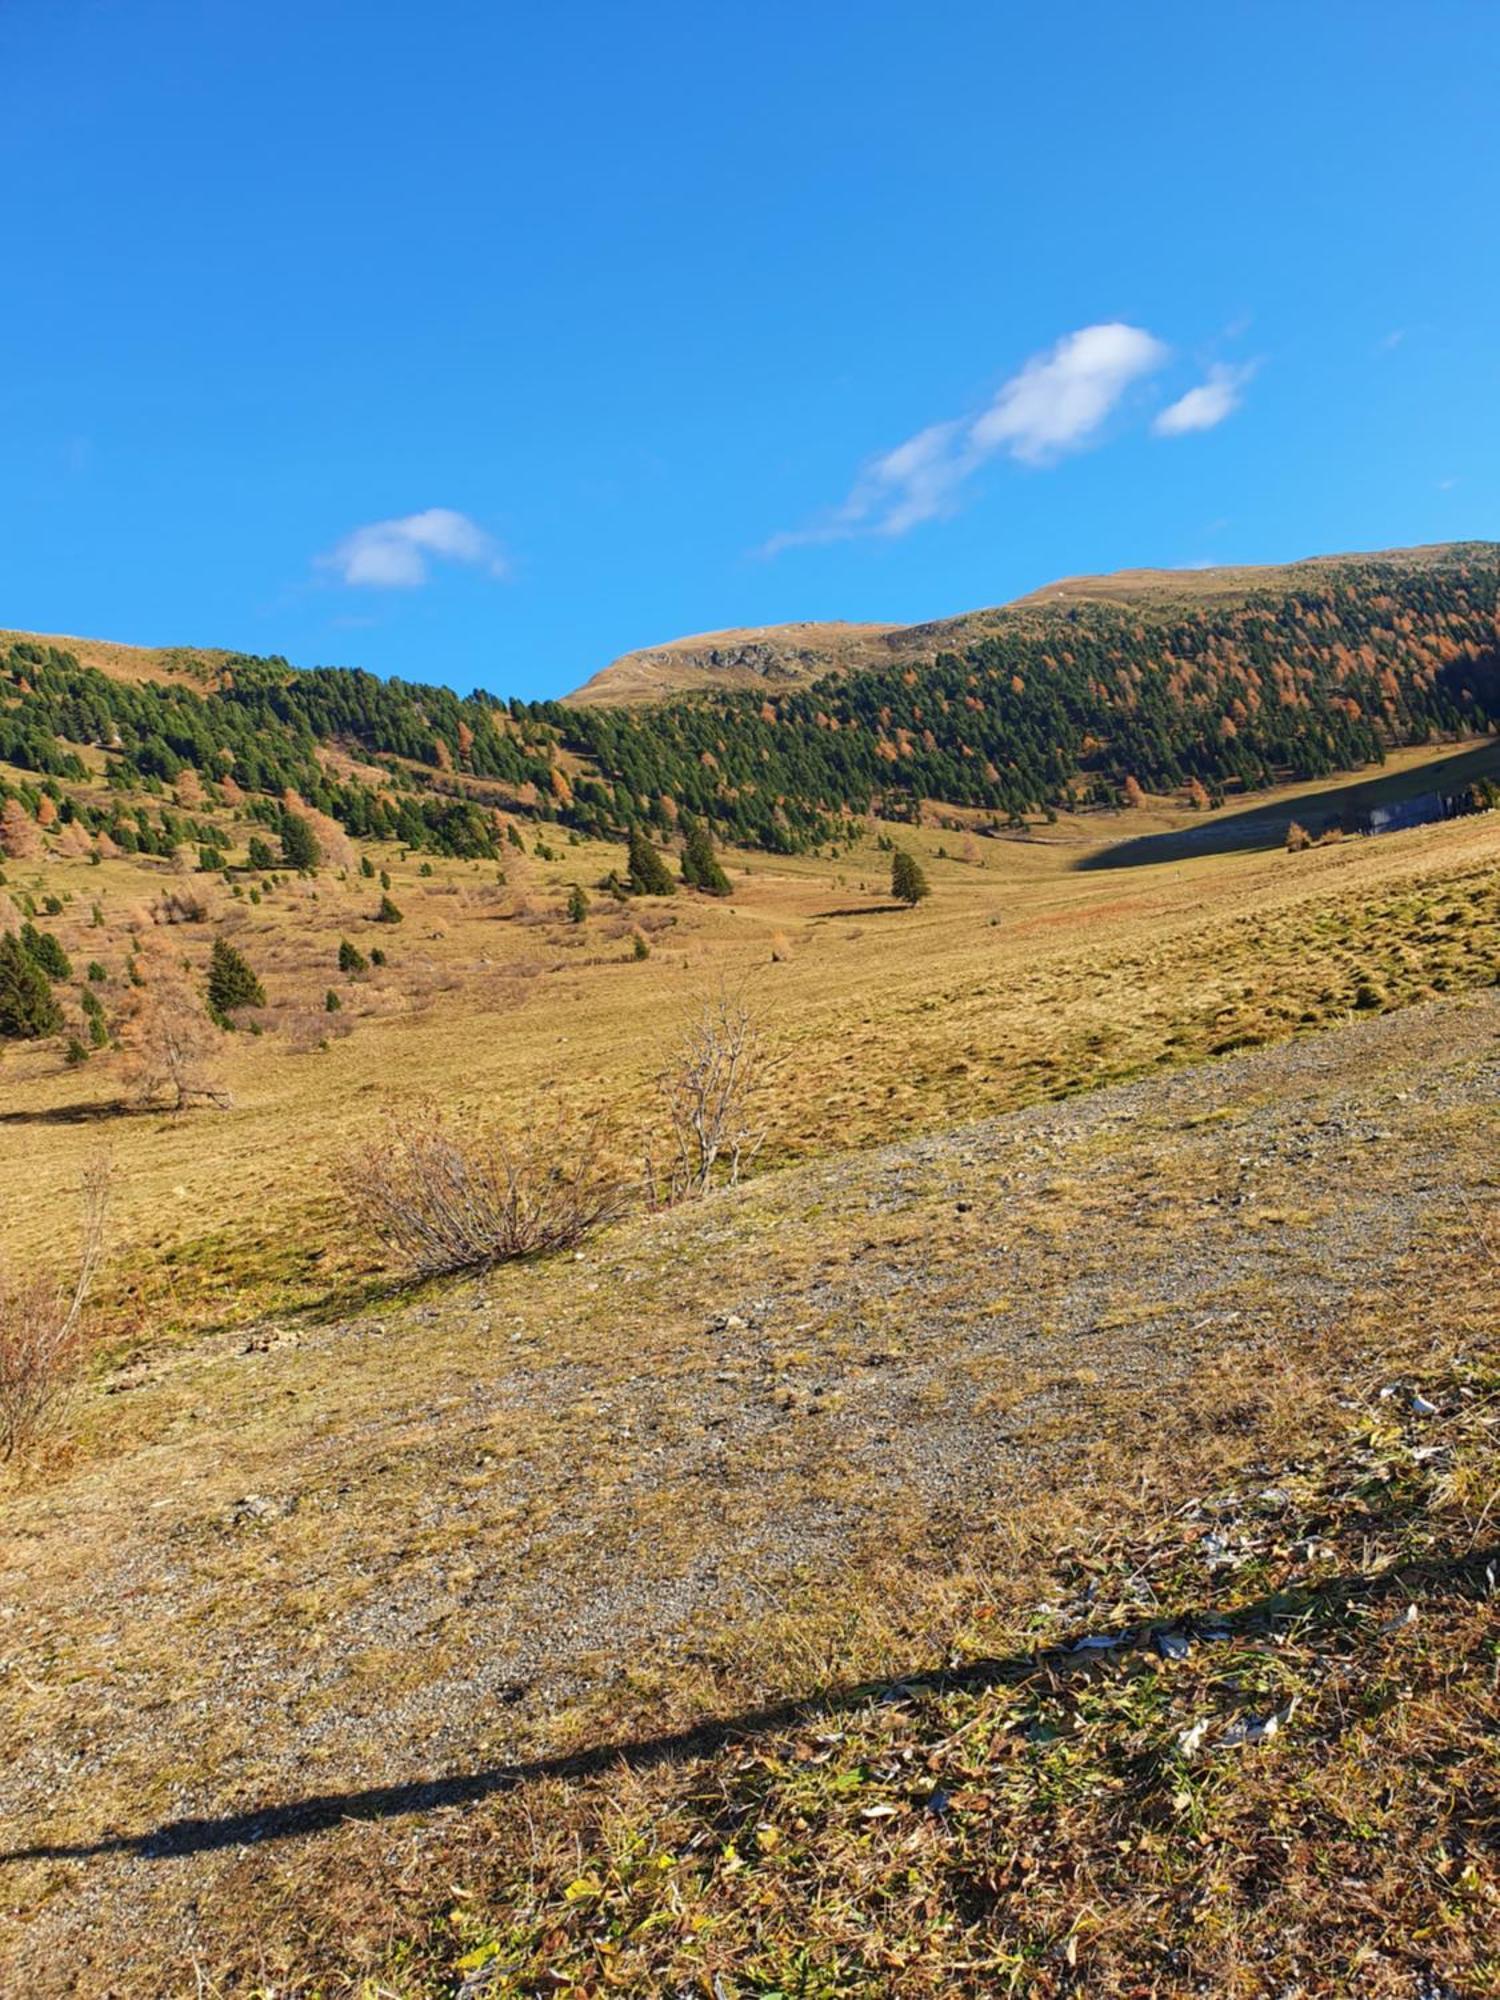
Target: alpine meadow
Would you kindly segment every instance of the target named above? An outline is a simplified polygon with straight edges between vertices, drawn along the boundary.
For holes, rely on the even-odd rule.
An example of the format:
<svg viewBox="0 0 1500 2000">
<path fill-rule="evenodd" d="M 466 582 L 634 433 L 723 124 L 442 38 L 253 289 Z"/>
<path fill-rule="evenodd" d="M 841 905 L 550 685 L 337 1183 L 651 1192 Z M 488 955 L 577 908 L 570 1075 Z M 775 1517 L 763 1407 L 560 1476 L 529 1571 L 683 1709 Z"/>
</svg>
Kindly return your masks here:
<svg viewBox="0 0 1500 2000">
<path fill-rule="evenodd" d="M 11 205 L 0 691 L 0 1995 L 50 2000 L 1500 2000 L 1500 604 L 1495 280 L 1473 253 L 1500 199 L 1487 132 L 1497 24 L 1469 1 L 1226 17 L 1086 5 L 1067 41 L 1017 9 L 609 10 L 150 5 L 21 4 L 0 21 Z"/>
</svg>

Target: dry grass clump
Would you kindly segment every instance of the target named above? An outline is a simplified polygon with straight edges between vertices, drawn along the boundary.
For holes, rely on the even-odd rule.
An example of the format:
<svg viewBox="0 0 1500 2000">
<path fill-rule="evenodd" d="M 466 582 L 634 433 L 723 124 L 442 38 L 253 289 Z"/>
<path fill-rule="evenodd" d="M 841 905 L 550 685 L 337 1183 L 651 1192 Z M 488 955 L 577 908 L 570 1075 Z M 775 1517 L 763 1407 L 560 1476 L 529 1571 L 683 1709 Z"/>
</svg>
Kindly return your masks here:
<svg viewBox="0 0 1500 2000">
<path fill-rule="evenodd" d="M 77 1268 L 71 1284 L 55 1273 L 35 1269 L 20 1276 L 0 1272 L 0 1462 L 7 1462 L 34 1444 L 63 1406 L 81 1361 L 81 1318 L 102 1252 L 108 1195 L 108 1168 L 96 1162 L 84 1177 L 82 1226 Z"/>
<path fill-rule="evenodd" d="M 343 1189 L 360 1225 L 377 1235 L 405 1274 L 418 1278 L 449 1274 L 569 1249 L 626 1209 L 626 1182 L 611 1152 L 609 1127 L 599 1118 L 578 1118 L 564 1111 L 518 1135 L 458 1121 L 428 1102 L 409 1115 L 393 1119 L 382 1139 L 344 1162 Z"/>
</svg>

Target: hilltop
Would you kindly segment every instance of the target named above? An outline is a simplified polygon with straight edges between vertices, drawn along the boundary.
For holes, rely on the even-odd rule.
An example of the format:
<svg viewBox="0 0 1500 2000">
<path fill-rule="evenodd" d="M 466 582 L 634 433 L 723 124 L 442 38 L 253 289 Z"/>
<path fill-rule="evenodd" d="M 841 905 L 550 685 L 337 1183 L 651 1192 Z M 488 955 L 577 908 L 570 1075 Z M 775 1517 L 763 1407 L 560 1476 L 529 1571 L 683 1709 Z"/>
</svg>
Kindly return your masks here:
<svg viewBox="0 0 1500 2000">
<path fill-rule="evenodd" d="M 1357 554 L 1312 557 L 1288 564 L 1135 570 L 1060 579 L 1005 604 L 909 625 L 809 621 L 696 635 L 623 654 L 565 699 L 572 705 L 622 706 L 653 702 L 705 688 L 782 690 L 807 685 L 830 674 L 880 669 L 898 662 L 929 662 L 945 651 L 962 651 L 992 636 L 1036 630 L 1035 612 L 1063 612 L 1091 605 L 1180 612 L 1243 603 L 1259 593 L 1286 594 L 1336 578 L 1340 571 L 1387 565 L 1394 572 L 1500 559 L 1500 545 L 1471 542 Z"/>
<path fill-rule="evenodd" d="M 0 651 L 20 646 L 69 655 L 81 665 L 126 683 L 189 685 L 205 691 L 216 685 L 231 662 L 241 656 L 227 649 L 190 647 L 149 647 L 119 642 L 0 628 Z"/>
</svg>

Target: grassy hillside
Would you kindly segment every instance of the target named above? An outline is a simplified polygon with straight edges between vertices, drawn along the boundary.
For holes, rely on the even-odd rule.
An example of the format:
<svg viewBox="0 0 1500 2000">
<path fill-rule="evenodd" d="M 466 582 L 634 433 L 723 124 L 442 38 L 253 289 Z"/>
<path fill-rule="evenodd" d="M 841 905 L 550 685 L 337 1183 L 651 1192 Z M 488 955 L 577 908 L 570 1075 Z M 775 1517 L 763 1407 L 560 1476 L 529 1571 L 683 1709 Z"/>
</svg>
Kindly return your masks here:
<svg viewBox="0 0 1500 2000">
<path fill-rule="evenodd" d="M 568 706 L 633 706 L 704 688 L 775 691 L 780 688 L 809 684 L 827 674 L 888 665 L 905 628 L 875 624 L 853 624 L 837 621 L 807 621 L 779 626 L 735 629 L 697 635 L 634 651 L 615 660 L 565 700 Z"/>
<path fill-rule="evenodd" d="M 65 947 L 73 978 L 54 984 L 63 1030 L 0 1054 L 0 1129 L 25 1148 L 29 1174 L 7 1202 L 6 1239 L 14 1252 L 45 1248 L 89 1158 L 108 1147 L 119 1161 L 115 1262 L 102 1299 L 115 1337 L 129 1341 L 340 1297 L 370 1274 L 369 1259 L 330 1194 L 336 1159 L 389 1105 L 474 1101 L 522 1121 L 537 1098 L 609 1105 L 643 1144 L 664 1045 L 704 991 L 748 981 L 787 1061 L 768 1164 L 994 1113 L 1429 995 L 1488 984 L 1500 968 L 1500 920 L 1492 871 L 1500 818 L 1492 813 L 1387 838 L 1337 841 L 1294 856 L 1281 843 L 1206 853 L 1193 844 L 1206 816 L 1163 802 L 1116 814 L 1067 815 L 1030 835 L 986 841 L 933 826 L 873 828 L 837 860 L 728 853 L 732 895 L 615 899 L 591 886 L 623 862 L 623 850 L 537 827 L 496 866 L 372 844 L 314 874 L 233 868 L 229 882 L 159 856 L 58 854 L 7 867 L 6 898 Z M 132 1006 L 131 970 L 167 946 L 195 1005 L 202 1006 L 213 943 L 232 941 L 264 984 L 267 1003 L 215 1038 L 212 1066 L 235 1100 L 227 1113 L 182 1118 L 134 1109 L 127 1050 L 90 1046 L 89 992 L 117 1034 Z M 935 893 L 914 912 L 890 903 L 888 839 L 901 839 L 921 858 Z M 1448 759 L 1431 751 L 1393 758 L 1386 787 L 1439 784 Z M 1122 852 L 1127 835 L 1177 841 L 1164 860 L 1124 870 L 1086 865 Z M 343 941 L 387 960 L 350 975 L 338 966 Z M 1281 814 L 1311 816 L 1305 790 L 1272 795 Z M 564 904 L 575 882 L 591 899 L 583 922 L 571 922 Z M 379 924 L 383 871 L 402 923 Z M 66 1061 L 69 1036 L 89 1050 L 84 1063 Z M 1500 778 L 1500 744 L 1477 753 Z"/>
<path fill-rule="evenodd" d="M 777 693 L 715 692 L 639 709 L 509 702 L 340 669 L 294 670 L 283 661 L 225 657 L 207 685 L 123 677 L 42 642 L 18 642 L 0 657 L 0 758 L 22 771 L 0 795 L 38 823 L 76 824 L 76 838 L 156 851 L 209 844 L 200 825 L 151 803 L 178 785 L 278 834 L 292 798 L 363 839 L 394 839 L 431 852 L 494 859 L 509 819 L 551 819 L 587 837 L 617 837 L 636 825 L 671 839 L 689 814 L 711 822 L 731 842 L 786 853 L 848 842 L 868 814 L 910 821 L 929 803 L 967 810 L 992 828 L 1082 805 L 1109 805 L 1167 792 L 1203 808 L 1283 780 L 1318 777 L 1378 761 L 1390 747 L 1486 731 L 1500 715 L 1496 550 L 1467 545 L 1405 558 L 1344 559 L 1283 573 L 1265 590 L 1195 597 L 1188 588 L 1126 604 L 1077 601 L 928 628 L 919 653 Z M 106 795 L 78 794 L 89 779 L 103 779 Z"/>
</svg>

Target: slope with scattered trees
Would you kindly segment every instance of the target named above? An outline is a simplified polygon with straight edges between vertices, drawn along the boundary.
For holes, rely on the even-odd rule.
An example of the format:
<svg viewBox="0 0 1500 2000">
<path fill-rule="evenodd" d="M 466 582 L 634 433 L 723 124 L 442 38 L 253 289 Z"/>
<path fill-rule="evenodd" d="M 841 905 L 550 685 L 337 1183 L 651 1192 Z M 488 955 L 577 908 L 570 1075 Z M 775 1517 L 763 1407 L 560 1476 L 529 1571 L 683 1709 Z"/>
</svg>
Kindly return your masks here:
<svg viewBox="0 0 1500 2000">
<path fill-rule="evenodd" d="M 913 817 L 924 798 L 975 811 L 1001 825 L 1060 807 L 1129 803 L 1144 792 L 1177 793 L 1203 808 L 1281 779 L 1307 779 L 1380 761 L 1388 747 L 1488 730 L 1500 722 L 1499 549 L 1473 544 L 1397 557 L 1348 558 L 1279 572 L 1275 588 L 1131 598 L 1066 594 L 953 627 L 969 644 L 776 692 L 714 689 L 642 709 L 513 702 L 328 667 L 301 672 L 278 659 L 230 658 L 213 686 L 119 681 L 58 648 L 21 640 L 0 656 L 0 761 L 25 775 L 0 782 L 0 825 L 8 852 L 24 851 L 42 825 L 73 823 L 130 851 L 213 845 L 214 830 L 194 813 L 226 801 L 279 836 L 288 866 L 313 866 L 320 840 L 300 824 L 302 808 L 352 835 L 462 856 L 495 856 L 506 814 L 555 819 L 588 834 L 614 836 L 642 827 L 665 837 L 698 822 L 735 844 L 791 853 L 834 837 L 851 816 Z M 97 795 L 100 759 L 109 796 Z"/>
</svg>

